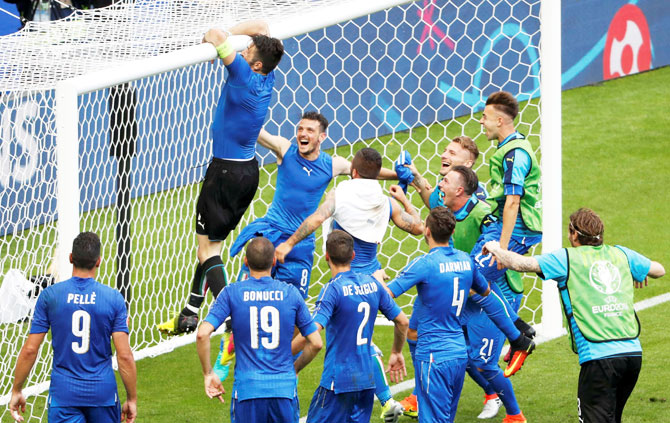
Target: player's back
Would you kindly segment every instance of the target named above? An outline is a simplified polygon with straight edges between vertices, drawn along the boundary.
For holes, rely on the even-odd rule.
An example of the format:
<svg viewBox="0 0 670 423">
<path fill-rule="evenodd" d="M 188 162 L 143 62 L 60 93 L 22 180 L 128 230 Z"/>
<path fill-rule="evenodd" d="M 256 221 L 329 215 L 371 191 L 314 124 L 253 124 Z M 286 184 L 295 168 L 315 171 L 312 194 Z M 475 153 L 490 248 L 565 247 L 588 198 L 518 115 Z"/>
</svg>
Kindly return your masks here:
<svg viewBox="0 0 670 423">
<path fill-rule="evenodd" d="M 234 396 L 238 399 L 283 397 L 293 398 L 296 387 L 296 378 L 291 350 L 291 344 L 295 326 L 301 324 L 296 320 L 301 307 L 305 307 L 302 297 L 294 286 L 268 277 L 257 279 L 253 278 L 227 286 L 222 293 L 229 298 L 232 323 L 237 357 L 235 367 Z M 308 323 L 312 322 L 305 308 Z"/>
<path fill-rule="evenodd" d="M 112 355 L 110 338 L 113 332 L 127 332 L 127 314 L 123 298 L 119 292 L 101 284 L 90 278 L 74 277 L 66 281 L 51 286 L 40 295 L 36 309 L 31 333 L 43 333 L 50 326 L 52 333 L 52 342 L 54 353 L 54 358 L 50 392 L 52 406 L 82 405 L 93 406 L 107 406 L 114 405 L 116 401 L 116 383 L 111 360 Z"/>
<path fill-rule="evenodd" d="M 324 361 L 324 369 L 320 385 L 337 393 L 358 391 L 375 387 L 375 383 L 371 357 L 373 353 L 371 345 L 376 315 L 380 308 L 388 317 L 395 318 L 400 311 L 378 281 L 368 275 L 348 271 L 337 274 L 323 289 L 315 308 L 315 322 L 326 327 L 326 353 Z"/>
<path fill-rule="evenodd" d="M 411 267 L 419 267 L 418 271 L 422 272 L 422 282 L 417 284 L 417 291 L 422 306 L 416 310 L 418 314 L 418 342 L 416 352 L 416 356 L 422 360 L 437 359 L 448 359 L 460 357 L 467 357 L 464 337 L 460 317 L 473 282 L 473 264 L 468 254 L 450 247 L 435 247 L 425 256 L 421 257 L 415 261 L 413 266 L 409 266 L 406 270 L 411 271 Z M 398 279 L 402 278 L 401 274 Z"/>
</svg>

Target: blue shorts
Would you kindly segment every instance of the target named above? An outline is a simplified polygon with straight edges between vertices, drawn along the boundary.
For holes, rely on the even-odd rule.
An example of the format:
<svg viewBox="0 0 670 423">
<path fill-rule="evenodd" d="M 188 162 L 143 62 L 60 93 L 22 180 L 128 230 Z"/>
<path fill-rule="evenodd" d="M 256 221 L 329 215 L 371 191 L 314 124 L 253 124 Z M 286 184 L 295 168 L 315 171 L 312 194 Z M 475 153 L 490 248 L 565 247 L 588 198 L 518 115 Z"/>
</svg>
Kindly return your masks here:
<svg viewBox="0 0 670 423">
<path fill-rule="evenodd" d="M 451 423 L 454 421 L 466 372 L 467 358 L 460 358 L 439 362 L 432 362 L 415 360 L 420 369 L 415 369 L 415 381 L 417 388 L 417 397 L 419 413 L 419 422 Z"/>
<path fill-rule="evenodd" d="M 466 334 L 468 346 L 468 354 L 471 366 L 481 369 L 492 368 L 497 368 L 501 351 L 506 339 L 505 335 L 493 322 L 482 308 L 475 301 L 468 301 L 466 304 L 465 313 L 468 317 L 463 322 L 466 327 Z M 505 295 L 505 298 L 509 303 L 514 312 L 518 312 L 523 295 L 521 294 L 516 294 L 509 290 L 510 295 Z"/>
<path fill-rule="evenodd" d="M 121 419 L 121 408 L 119 403 L 113 406 L 91 407 L 53 407 L 49 406 L 48 411 L 48 423 L 118 423 Z"/>
<path fill-rule="evenodd" d="M 496 263 L 490 267 L 491 259 L 491 253 L 485 256 L 481 254 L 482 249 L 485 243 L 493 240 L 498 241 L 500 238 L 500 228 L 499 224 L 497 229 L 488 230 L 481 235 L 472 250 L 470 254 L 476 265 L 480 273 L 490 282 L 506 281 L 505 277 L 506 267 L 498 271 Z M 530 237 L 520 237 L 512 235 L 508 245 L 508 250 L 522 255 L 526 254 L 531 247 L 541 242 L 543 236 L 539 235 Z"/>
<path fill-rule="evenodd" d="M 292 399 L 284 398 L 261 398 L 244 400 L 240 401 L 234 398 L 232 399 L 230 415 L 231 419 L 231 423 L 240 423 L 257 422 L 262 423 L 266 422 L 287 423 L 299 423 L 299 403 L 297 397 Z"/>
<path fill-rule="evenodd" d="M 291 251 L 286 257 L 284 263 L 277 262 L 272 271 L 272 276 L 277 279 L 295 285 L 305 300 L 308 296 L 313 260 L 315 245 L 315 236 L 310 236 L 295 245 Z M 289 238 L 291 234 L 286 234 L 275 228 L 261 218 L 256 220 L 243 229 L 231 248 L 231 255 L 236 255 L 244 246 L 247 241 L 256 236 L 263 236 L 270 240 L 275 247 Z M 237 279 L 242 280 L 248 278 L 249 274 L 249 268 L 243 264 Z"/>
<path fill-rule="evenodd" d="M 359 391 L 335 394 L 334 391 L 319 386 L 315 392 L 310 405 L 307 417 L 307 422 L 322 423 L 320 422 L 335 423 L 369 423 L 373 408 L 375 388 Z"/>
</svg>

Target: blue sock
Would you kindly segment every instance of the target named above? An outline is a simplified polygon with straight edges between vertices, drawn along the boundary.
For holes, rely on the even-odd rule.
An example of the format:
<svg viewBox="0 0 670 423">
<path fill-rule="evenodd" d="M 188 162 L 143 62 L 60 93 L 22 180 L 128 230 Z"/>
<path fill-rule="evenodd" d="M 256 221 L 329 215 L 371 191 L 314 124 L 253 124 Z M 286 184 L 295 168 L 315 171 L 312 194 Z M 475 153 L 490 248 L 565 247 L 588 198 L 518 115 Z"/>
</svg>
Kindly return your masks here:
<svg viewBox="0 0 670 423">
<path fill-rule="evenodd" d="M 417 343 L 418 342 L 413 340 L 407 339 L 407 341 L 409 348 L 412 364 L 414 368 L 416 372 L 415 352 Z M 412 395 L 416 395 L 416 383 L 415 386 L 412 392 Z"/>
<path fill-rule="evenodd" d="M 509 378 L 505 378 L 500 368 L 496 365 L 495 369 L 484 370 L 483 374 L 498 395 L 506 409 L 507 414 L 512 415 L 519 414 L 521 411 L 516 398 L 512 384 Z"/>
<path fill-rule="evenodd" d="M 373 360 L 373 364 L 375 383 L 376 387 L 375 390 L 375 394 L 380 402 L 382 406 L 392 397 L 391 391 L 385 376 L 383 364 L 381 358 L 381 353 L 376 353 L 372 356 Z"/>
<path fill-rule="evenodd" d="M 491 395 L 497 392 L 492 387 L 489 382 L 479 370 L 475 366 L 470 363 L 467 364 L 466 370 L 471 379 L 477 383 L 484 391 L 486 395 Z"/>
<path fill-rule="evenodd" d="M 511 342 L 518 339 L 521 334 L 519 330 L 515 326 L 512 319 L 508 313 L 505 305 L 506 301 L 493 291 L 491 291 L 488 296 L 482 296 L 476 293 L 471 296 L 470 298 L 479 304 L 486 312 L 489 317 L 494 323 L 505 335 Z"/>
<path fill-rule="evenodd" d="M 498 283 L 492 283 L 490 284 L 492 292 L 494 292 L 501 298 L 502 302 L 505 307 L 506 311 L 510 318 L 512 322 L 515 322 L 519 317 L 516 311 L 507 300 Z"/>
</svg>

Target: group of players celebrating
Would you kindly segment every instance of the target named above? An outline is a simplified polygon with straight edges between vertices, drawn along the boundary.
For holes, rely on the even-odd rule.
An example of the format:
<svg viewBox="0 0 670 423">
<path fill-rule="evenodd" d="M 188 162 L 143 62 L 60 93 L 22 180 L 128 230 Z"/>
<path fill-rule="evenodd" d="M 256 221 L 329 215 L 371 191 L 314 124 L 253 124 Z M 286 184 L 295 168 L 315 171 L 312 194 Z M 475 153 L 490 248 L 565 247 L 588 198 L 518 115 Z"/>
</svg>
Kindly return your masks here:
<svg viewBox="0 0 670 423">
<path fill-rule="evenodd" d="M 502 405 L 507 410 L 503 422 L 526 422 L 509 379 L 534 349 L 534 329 L 516 315 L 523 296 L 523 283 L 517 270 L 532 271 L 563 282 L 562 301 L 570 306 L 572 290 L 595 302 L 596 293 L 573 284 L 593 259 L 616 254 L 615 267 L 632 282 L 663 275 L 663 266 L 621 246 L 602 250 L 602 225 L 594 212 L 583 208 L 571 217 L 570 240 L 574 248 L 564 255 L 520 257 L 541 240 L 540 169 L 531 145 L 514 127 L 519 105 L 513 95 L 500 91 L 489 95 L 480 122 L 487 138 L 498 145 L 489 162 L 490 178 L 488 193 L 472 168 L 479 154 L 476 144 L 466 135 L 451 140 L 441 156 L 440 178 L 433 188 L 403 152 L 392 170 L 383 168 L 381 155 L 372 148 L 360 148 L 351 161 L 320 151 L 329 122 L 318 112 L 305 112 L 296 128 L 296 143 L 262 130 L 274 83 L 274 70 L 284 53 L 280 40 L 269 37 L 266 23 L 252 20 L 224 30 L 209 30 L 202 41 L 213 44 L 229 73 L 212 124 L 213 154 L 197 203 L 198 261 L 187 306 L 157 328 L 168 335 L 197 331 L 197 349 L 203 369 L 206 395 L 223 400 L 222 380 L 226 378 L 231 360 L 236 357 L 230 416 L 233 422 L 298 422 L 297 375 L 323 348 L 320 330 L 327 329 L 323 375 L 309 407 L 307 422 L 370 422 L 375 395 L 382 405 L 382 420 L 394 423 L 402 413 L 425 422 L 453 422 L 466 372 L 484 390 L 485 402 L 480 418 L 494 418 Z M 624 381 L 609 382 L 616 395 L 602 395 L 581 389 L 606 378 L 608 370 L 592 371 L 580 385 L 580 419 L 599 422 L 603 412 L 617 422 L 638 376 L 641 356 L 632 306 L 614 321 L 580 316 L 585 300 L 576 302 L 569 316 L 572 336 L 583 361 L 623 358 Z M 277 159 L 277 177 L 274 198 L 267 214 L 244 227 L 228 253 L 232 257 L 245 248 L 244 265 L 236 283 L 228 284 L 220 254 L 222 243 L 239 223 L 258 187 L 258 165 L 254 157 L 256 142 L 272 151 Z M 390 282 L 377 257 L 378 247 L 384 240 L 389 221 L 405 232 L 423 236 L 430 251 L 414 259 Z M 320 291 L 312 315 L 306 305 L 315 248 L 314 231 L 328 220 L 333 226 L 327 237 L 325 259 L 333 276 Z M 67 296 L 69 291 L 51 287 L 39 298 L 31 334 L 42 334 L 60 324 L 50 314 L 57 294 Z M 415 373 L 415 392 L 398 403 L 392 396 L 385 374 L 397 382 L 407 374 L 402 349 L 407 339 Z M 378 311 L 394 323 L 394 336 L 385 373 L 379 350 L 371 341 Z M 27 362 L 21 351 L 11 406 L 18 419 Z M 117 422 L 122 406 L 104 397 L 105 413 L 76 421 Z M 50 406 L 49 421 L 65 421 L 70 414 L 58 409 L 87 408 L 63 398 Z M 430 211 L 424 222 L 405 194 L 408 184 L 415 188 Z M 392 299 L 415 287 L 417 295 L 409 319 Z M 123 411 L 131 422 L 136 414 L 133 371 L 124 381 L 129 395 Z M 214 367 L 210 357 L 210 335 L 224 323 L 227 327 Z M 252 43 L 240 55 L 234 51 L 228 36 L 251 35 Z M 208 288 L 217 300 L 198 327 L 198 313 Z M 105 337 L 128 332 L 119 310 L 113 327 L 95 336 Z M 511 343 L 504 372 L 498 364 L 505 338 Z M 341 174 L 352 178 L 338 183 L 319 204 L 331 180 Z M 377 179 L 398 179 L 387 195 Z M 79 300 L 71 312 L 93 305 Z M 119 337 L 120 353 L 124 353 L 128 338 Z M 91 329 L 82 318 L 76 333 Z M 620 301 L 633 301 L 627 290 Z M 617 347 L 613 355 L 602 345 Z M 54 348 L 69 348 L 54 341 Z M 110 351 L 97 351 L 105 358 Z"/>
</svg>

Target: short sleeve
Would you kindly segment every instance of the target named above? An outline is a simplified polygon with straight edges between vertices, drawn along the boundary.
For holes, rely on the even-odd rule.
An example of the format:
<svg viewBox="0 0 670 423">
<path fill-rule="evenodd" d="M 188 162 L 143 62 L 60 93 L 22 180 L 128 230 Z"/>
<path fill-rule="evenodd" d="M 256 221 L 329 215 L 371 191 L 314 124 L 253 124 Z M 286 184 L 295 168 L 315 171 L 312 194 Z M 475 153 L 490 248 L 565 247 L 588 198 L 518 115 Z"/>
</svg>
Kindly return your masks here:
<svg viewBox="0 0 670 423">
<path fill-rule="evenodd" d="M 216 329 L 220 326 L 231 313 L 230 304 L 230 296 L 232 285 L 228 285 L 220 292 L 214 304 L 210 309 L 209 313 L 205 319 L 208 322 Z"/>
<path fill-rule="evenodd" d="M 388 293 L 379 282 L 375 280 L 378 286 L 379 297 L 379 309 L 382 313 L 387 319 L 392 320 L 396 318 L 400 314 L 401 310 L 399 306 L 395 302 Z"/>
<path fill-rule="evenodd" d="M 503 165 L 504 175 L 503 179 L 504 189 L 504 195 L 523 195 L 525 179 L 529 172 L 532 164 L 530 157 L 525 150 L 518 148 L 510 151 L 506 154 L 503 160 Z"/>
<path fill-rule="evenodd" d="M 435 187 L 429 198 L 429 205 L 431 210 L 438 207 L 444 207 L 443 198 L 443 194 L 438 187 Z"/>
<path fill-rule="evenodd" d="M 651 265 L 651 260 L 635 251 L 625 247 L 619 245 L 615 245 L 615 247 L 619 248 L 626 254 L 633 279 L 636 281 L 641 282 L 646 278 L 649 272 Z"/>
<path fill-rule="evenodd" d="M 296 310 L 296 318 L 295 325 L 299 330 L 301 334 L 305 337 L 318 330 L 306 304 L 304 300 L 297 289 L 292 286 L 293 290 L 292 289 L 293 295 L 292 296 L 297 305 Z"/>
<path fill-rule="evenodd" d="M 332 316 L 333 311 L 337 303 L 337 290 L 333 283 L 327 283 L 322 289 L 315 304 L 314 318 L 314 322 L 319 324 L 325 328 Z"/>
<path fill-rule="evenodd" d="M 534 256 L 540 266 L 541 272 L 539 275 L 543 280 L 552 279 L 560 283 L 566 282 L 568 274 L 567 250 L 561 249 L 550 253 L 537 256 Z"/>
<path fill-rule="evenodd" d="M 236 54 L 236 56 L 232 63 L 226 66 L 229 74 L 226 83 L 231 83 L 237 86 L 246 84 L 252 71 L 248 64 L 240 54 Z"/>
<path fill-rule="evenodd" d="M 117 332 L 122 332 L 129 333 L 128 325 L 127 324 L 128 320 L 127 309 L 123 298 L 119 291 L 115 291 L 114 300 L 114 316 L 112 326 L 112 333 Z"/>
<path fill-rule="evenodd" d="M 417 257 L 405 267 L 397 277 L 387 285 L 395 297 L 397 297 L 425 279 L 424 276 L 425 269 L 421 265 L 422 257 Z"/>
<path fill-rule="evenodd" d="M 39 296 L 35 306 L 32 321 L 30 332 L 31 334 L 44 333 L 49 332 L 50 324 L 48 314 L 48 300 L 51 296 L 51 292 L 49 288 L 48 288 Z"/>
</svg>

